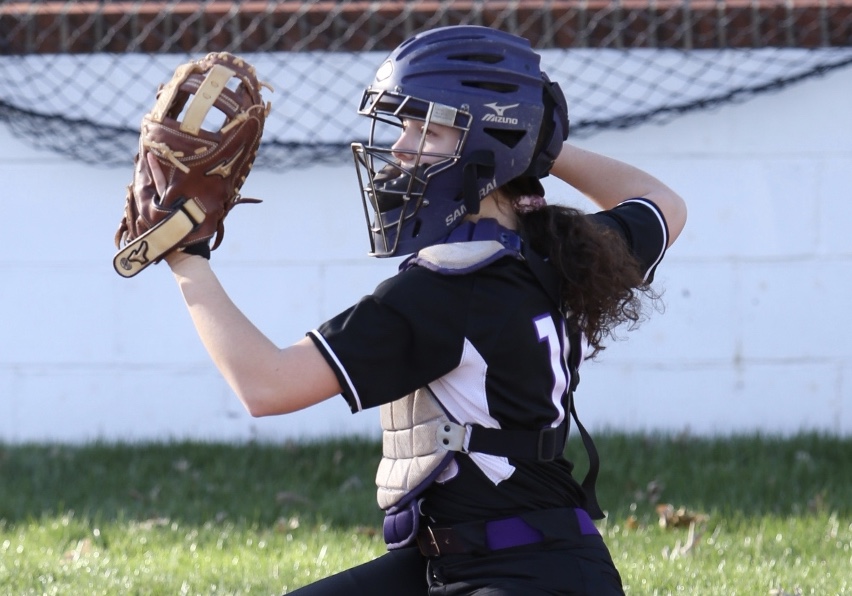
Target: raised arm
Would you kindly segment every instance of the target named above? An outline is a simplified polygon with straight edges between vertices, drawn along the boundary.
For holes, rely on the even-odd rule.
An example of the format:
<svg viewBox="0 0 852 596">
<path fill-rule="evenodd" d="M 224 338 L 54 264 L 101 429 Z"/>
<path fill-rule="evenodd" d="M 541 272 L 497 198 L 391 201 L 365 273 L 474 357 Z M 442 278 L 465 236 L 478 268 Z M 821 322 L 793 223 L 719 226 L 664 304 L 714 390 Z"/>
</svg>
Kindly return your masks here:
<svg viewBox="0 0 852 596">
<path fill-rule="evenodd" d="M 261 332 L 254 325 L 234 304 L 213 272 L 207 258 L 177 250 L 164 257 L 174 275 L 200 339 L 217 367 L 250 414 L 254 416 L 263 416 L 288 413 L 302 409 L 338 394 L 341 390 L 335 374 L 311 340 L 306 338 L 287 348 L 280 349 Z M 166 186 L 165 174 L 155 158 L 149 153 L 147 159 L 157 192 L 163 197 Z"/>
<path fill-rule="evenodd" d="M 611 209 L 624 200 L 631 198 L 646 198 L 655 203 L 663 213 L 668 227 L 670 245 L 677 239 L 685 224 L 687 213 L 685 202 L 679 195 L 656 178 L 640 169 L 626 163 L 565 143 L 550 173 L 575 188 L 596 204 L 603 209 Z"/>
</svg>

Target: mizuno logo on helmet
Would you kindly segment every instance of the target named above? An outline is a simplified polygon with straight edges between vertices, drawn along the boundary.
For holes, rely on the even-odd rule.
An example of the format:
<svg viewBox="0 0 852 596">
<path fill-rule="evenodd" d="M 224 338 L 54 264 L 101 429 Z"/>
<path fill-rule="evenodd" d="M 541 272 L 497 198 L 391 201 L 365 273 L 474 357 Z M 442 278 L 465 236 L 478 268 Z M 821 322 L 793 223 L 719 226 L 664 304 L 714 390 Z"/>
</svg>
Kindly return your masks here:
<svg viewBox="0 0 852 596">
<path fill-rule="evenodd" d="M 503 114 L 508 110 L 519 106 L 519 103 L 502 106 L 495 102 L 483 105 L 491 109 L 496 113 L 492 114 L 487 114 L 482 117 L 482 121 L 489 122 L 518 125 L 518 119 Z"/>
<path fill-rule="evenodd" d="M 518 107 L 519 105 L 518 103 L 509 105 L 501 106 L 495 102 L 490 104 L 483 104 L 487 107 L 493 109 L 498 117 L 503 117 L 505 111 L 512 108 Z"/>
</svg>

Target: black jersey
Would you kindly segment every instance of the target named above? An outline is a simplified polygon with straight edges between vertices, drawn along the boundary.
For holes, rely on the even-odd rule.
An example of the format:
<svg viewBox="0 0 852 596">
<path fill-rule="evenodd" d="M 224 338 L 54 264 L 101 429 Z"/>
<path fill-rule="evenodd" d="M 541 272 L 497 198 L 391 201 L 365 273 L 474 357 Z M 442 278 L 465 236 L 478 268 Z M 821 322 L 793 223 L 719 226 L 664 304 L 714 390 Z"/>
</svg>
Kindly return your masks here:
<svg viewBox="0 0 852 596">
<path fill-rule="evenodd" d="M 463 424 L 478 424 L 490 428 L 535 430 L 559 426 L 568 415 L 563 403 L 571 379 L 566 363 L 570 355 L 565 318 L 522 259 L 504 258 L 465 275 L 446 275 L 421 267 L 408 268 L 380 284 L 374 293 L 309 333 L 339 378 L 345 399 L 354 412 L 388 403 L 428 385 L 452 418 Z M 526 510 L 585 505 L 585 494 L 571 475 L 572 464 L 561 457 L 547 463 L 476 453 L 458 453 L 452 468 L 423 493 L 423 512 L 441 524 L 500 517 Z M 644 269 L 645 279 L 650 281 L 667 245 L 668 235 L 662 215 L 652 202 L 634 198 L 609 211 L 586 216 L 621 233 Z"/>
</svg>

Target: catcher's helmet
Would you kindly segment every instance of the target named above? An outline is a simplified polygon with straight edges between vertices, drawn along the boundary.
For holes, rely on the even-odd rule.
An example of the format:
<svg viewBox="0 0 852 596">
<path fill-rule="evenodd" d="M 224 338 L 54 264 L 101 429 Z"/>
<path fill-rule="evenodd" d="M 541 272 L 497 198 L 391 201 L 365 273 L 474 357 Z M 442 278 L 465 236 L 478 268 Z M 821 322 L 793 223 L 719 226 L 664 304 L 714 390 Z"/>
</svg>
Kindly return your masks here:
<svg viewBox="0 0 852 596">
<path fill-rule="evenodd" d="M 540 70 L 540 58 L 526 39 L 483 26 L 450 26 L 423 32 L 402 43 L 383 63 L 362 98 L 359 113 L 373 119 L 368 143 L 352 143 L 368 224 L 373 256 L 404 255 L 442 241 L 467 213 L 478 213 L 481 199 L 505 183 L 522 176 L 537 180 L 547 175 L 568 134 L 567 106 L 561 89 Z M 391 146 L 398 136 L 403 118 L 425 122 L 419 151 L 412 152 L 408 167 L 393 156 Z M 453 127 L 461 132 L 456 152 L 444 154 L 424 153 L 425 135 L 430 123 Z"/>
</svg>

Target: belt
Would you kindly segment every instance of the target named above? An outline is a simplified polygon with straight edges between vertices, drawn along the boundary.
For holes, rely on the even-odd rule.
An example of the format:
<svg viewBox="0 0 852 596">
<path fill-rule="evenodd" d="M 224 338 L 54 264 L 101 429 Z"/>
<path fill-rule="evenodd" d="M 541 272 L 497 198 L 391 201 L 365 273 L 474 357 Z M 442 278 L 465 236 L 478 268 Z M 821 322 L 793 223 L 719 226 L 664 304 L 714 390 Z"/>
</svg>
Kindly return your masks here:
<svg viewBox="0 0 852 596">
<path fill-rule="evenodd" d="M 575 537 L 599 534 L 587 512 L 579 509 L 561 509 L 538 512 L 522 517 L 518 516 L 495 520 L 463 523 L 452 526 L 432 526 L 422 523 L 415 539 L 423 556 L 432 557 L 455 554 L 483 554 L 507 548 L 543 543 L 547 538 Z M 534 524 L 527 520 L 531 517 L 535 519 Z"/>
<path fill-rule="evenodd" d="M 488 552 L 513 547 L 539 543 L 544 540 L 543 534 L 518 516 L 499 520 L 467 523 L 448 527 L 421 526 L 417 536 L 417 542 L 422 554 L 429 557 L 435 557 L 448 554 L 468 554 Z"/>
</svg>

